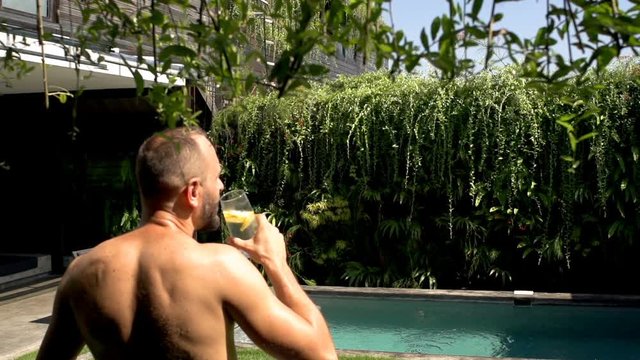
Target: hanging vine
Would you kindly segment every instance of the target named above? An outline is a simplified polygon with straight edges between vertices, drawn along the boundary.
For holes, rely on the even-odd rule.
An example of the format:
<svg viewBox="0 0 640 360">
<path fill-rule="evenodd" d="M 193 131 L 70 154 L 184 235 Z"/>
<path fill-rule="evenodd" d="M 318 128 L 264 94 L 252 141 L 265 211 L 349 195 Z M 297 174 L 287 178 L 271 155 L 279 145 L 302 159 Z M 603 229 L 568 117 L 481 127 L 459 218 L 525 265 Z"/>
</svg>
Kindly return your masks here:
<svg viewBox="0 0 640 360">
<path fill-rule="evenodd" d="M 275 95 L 251 97 L 222 112 L 215 121 L 213 135 L 222 149 L 223 161 L 229 167 L 227 185 L 253 190 L 261 207 L 287 218 L 294 245 L 301 250 L 296 259 L 306 272 L 305 277 L 321 283 L 369 284 L 413 286 L 488 286 L 494 284 L 541 282 L 527 275 L 528 266 L 537 267 L 561 279 L 564 272 L 583 272 L 591 254 L 602 253 L 609 238 L 629 238 L 640 230 L 630 219 L 640 219 L 635 203 L 638 153 L 637 118 L 632 116 L 632 98 L 640 96 L 627 68 L 598 75 L 607 86 L 597 91 L 567 89 L 567 93 L 582 99 L 578 105 L 569 105 L 564 98 L 530 88 L 513 67 L 497 72 L 488 72 L 455 81 L 401 76 L 394 80 L 378 73 L 340 79 L 279 100 Z M 570 108 L 585 114 L 579 125 L 584 132 L 597 132 L 601 137 L 589 145 L 575 144 L 573 161 L 556 161 L 573 149 L 564 139 L 565 126 L 552 121 Z M 590 103 L 603 110 L 588 114 Z M 626 249 L 640 250 L 632 242 Z M 574 168 L 575 159 L 581 161 L 581 167 Z M 594 206 L 603 209 L 594 214 Z"/>
</svg>

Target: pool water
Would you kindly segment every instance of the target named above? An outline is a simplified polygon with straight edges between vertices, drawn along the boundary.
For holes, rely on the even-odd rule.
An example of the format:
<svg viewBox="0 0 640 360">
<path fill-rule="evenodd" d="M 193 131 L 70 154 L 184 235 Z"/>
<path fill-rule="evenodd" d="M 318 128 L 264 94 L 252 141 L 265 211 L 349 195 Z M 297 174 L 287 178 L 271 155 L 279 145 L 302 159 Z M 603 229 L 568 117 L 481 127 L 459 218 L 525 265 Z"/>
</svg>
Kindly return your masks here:
<svg viewBox="0 0 640 360">
<path fill-rule="evenodd" d="M 312 295 L 314 302 L 319 305 L 330 327 L 337 349 L 346 349 L 419 353 L 423 354 L 560 359 L 640 359 L 640 308 L 541 305 L 535 306 L 515 306 L 509 303 L 487 302 L 406 300 L 363 297 Z"/>
</svg>

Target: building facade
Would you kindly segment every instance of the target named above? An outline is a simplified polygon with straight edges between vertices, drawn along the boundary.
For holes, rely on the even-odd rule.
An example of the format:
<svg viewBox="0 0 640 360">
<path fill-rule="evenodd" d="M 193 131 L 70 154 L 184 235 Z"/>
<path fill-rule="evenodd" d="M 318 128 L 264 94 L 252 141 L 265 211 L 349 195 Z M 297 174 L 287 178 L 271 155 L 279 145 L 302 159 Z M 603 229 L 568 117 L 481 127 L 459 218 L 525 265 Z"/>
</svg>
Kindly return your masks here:
<svg viewBox="0 0 640 360">
<path fill-rule="evenodd" d="M 134 78 L 128 67 L 136 58 L 136 45 L 122 39 L 116 46 L 94 47 L 88 50 L 89 56 L 103 59 L 99 63 L 80 59 L 75 52 L 79 42 L 73 35 L 76 27 L 82 24 L 82 14 L 75 0 L 41 0 L 42 30 L 51 35 L 42 45 L 38 40 L 38 11 L 35 1 L 13 0 L 0 0 L 0 58 L 6 62 L 0 69 L 0 105 L 4 109 L 0 137 L 0 195 L 8 209 L 0 222 L 5 231 L 0 242 L 0 281 L 12 272 L 10 261 L 15 255 L 44 254 L 50 256 L 53 272 L 62 272 L 73 251 L 93 247 L 123 228 L 123 211 L 133 212 L 137 205 L 133 166 L 135 153 L 142 140 L 163 127 L 154 108 L 137 94 Z M 188 84 L 177 82 L 190 90 L 192 107 L 200 111 L 202 124 L 205 129 L 209 126 L 211 117 L 225 102 L 214 84 L 205 88 L 189 88 Z M 361 56 L 340 48 L 336 57 L 316 58 L 330 68 L 332 77 L 342 73 L 356 74 L 373 69 L 373 65 L 363 65 Z M 277 43 L 265 32 L 252 42 L 264 52 L 267 64 L 255 64 L 268 70 L 278 53 Z M 23 75 L 20 70 L 7 65 L 12 56 L 18 56 L 32 71 Z M 123 9 L 147 6 L 149 1 L 116 1 Z M 155 80 L 151 73 L 140 71 L 146 85 Z M 273 21 L 264 15 L 262 20 L 265 27 L 271 26 Z M 259 6 L 268 7 L 268 0 L 255 0 Z M 49 107 L 45 102 L 44 86 L 49 92 Z M 198 16 L 194 11 L 180 16 Z M 158 82 L 168 82 L 167 78 L 159 78 Z M 46 75 L 42 72 L 44 59 Z M 148 48 L 145 55 L 152 55 Z"/>
</svg>

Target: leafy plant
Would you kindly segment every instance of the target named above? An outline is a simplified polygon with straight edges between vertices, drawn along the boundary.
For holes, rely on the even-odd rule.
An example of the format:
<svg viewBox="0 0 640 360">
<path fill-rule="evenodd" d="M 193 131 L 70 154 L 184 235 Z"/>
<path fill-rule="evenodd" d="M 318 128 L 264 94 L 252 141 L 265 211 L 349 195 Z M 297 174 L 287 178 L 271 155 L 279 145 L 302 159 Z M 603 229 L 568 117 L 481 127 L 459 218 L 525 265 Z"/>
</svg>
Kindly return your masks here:
<svg viewBox="0 0 640 360">
<path fill-rule="evenodd" d="M 228 169 L 226 182 L 253 188 L 263 206 L 285 215 L 291 245 L 295 248 L 301 273 L 321 284 L 420 287 L 476 287 L 485 288 L 565 286 L 593 290 L 587 281 L 594 263 L 615 264 L 630 271 L 631 263 L 619 263 L 639 248 L 633 240 L 638 231 L 637 180 L 638 143 L 635 98 L 639 95 L 633 65 L 593 75 L 586 83 L 570 83 L 565 91 L 580 102 L 566 102 L 567 97 L 554 91 L 543 93 L 528 86 L 514 67 L 453 81 L 401 76 L 393 80 L 380 73 L 340 79 L 282 99 L 274 95 L 250 97 L 220 113 L 215 120 L 212 134 Z M 576 139 L 590 133 L 599 134 L 590 141 L 566 141 L 568 123 L 573 127 Z M 581 114 L 570 119 L 561 117 L 570 112 Z M 572 161 L 561 159 L 569 153 Z M 600 277 L 612 272 L 602 271 Z"/>
</svg>

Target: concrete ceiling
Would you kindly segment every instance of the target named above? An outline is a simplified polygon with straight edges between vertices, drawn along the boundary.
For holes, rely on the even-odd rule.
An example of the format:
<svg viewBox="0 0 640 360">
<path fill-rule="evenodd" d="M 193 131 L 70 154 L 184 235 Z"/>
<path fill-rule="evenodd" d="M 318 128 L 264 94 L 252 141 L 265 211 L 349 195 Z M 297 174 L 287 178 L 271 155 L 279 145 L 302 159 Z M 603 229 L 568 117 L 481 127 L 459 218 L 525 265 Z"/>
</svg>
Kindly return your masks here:
<svg viewBox="0 0 640 360">
<path fill-rule="evenodd" d="M 47 66 L 47 81 L 49 92 L 64 90 L 71 91 L 78 90 L 79 87 L 89 90 L 102 89 L 116 89 L 135 88 L 135 83 L 132 77 L 122 76 L 101 72 L 83 70 L 79 74 L 79 80 L 74 69 L 56 66 Z M 9 74 L 8 79 L 0 79 L 0 95 L 30 93 L 44 93 L 44 88 L 42 66 L 41 64 L 29 64 L 33 66 L 33 70 L 23 77 L 19 79 L 15 77 L 15 74 Z"/>
<path fill-rule="evenodd" d="M 42 49 L 35 38 L 21 38 L 19 42 L 14 40 L 10 35 L 0 32 L 0 44 L 7 44 L 13 48 L 15 53 L 20 53 L 20 59 L 26 62 L 33 69 L 26 76 L 18 78 L 16 72 L 8 72 L 0 63 L 0 95 L 35 93 L 44 93 L 42 65 L 42 53 L 44 49 L 47 74 L 47 80 L 49 92 L 66 90 L 67 91 L 74 91 L 82 88 L 87 90 L 110 89 L 131 89 L 137 88 L 130 68 L 134 69 L 137 65 L 135 57 L 116 53 L 100 54 L 96 52 L 88 51 L 94 62 L 83 59 L 78 66 L 79 77 L 76 72 L 76 64 L 68 60 L 69 58 L 66 54 L 75 49 L 62 47 L 59 43 L 47 42 Z M 152 74 L 148 71 L 138 68 L 146 85 L 150 85 L 154 79 Z M 4 59 L 7 51 L 0 47 L 0 59 Z M 168 83 L 167 77 L 161 77 L 157 80 L 162 83 Z M 95 62 L 100 55 L 102 59 L 99 63 Z M 175 85 L 182 85 L 184 82 L 178 81 Z"/>
</svg>

